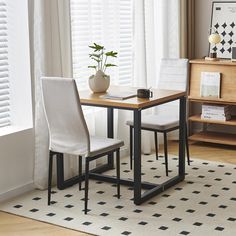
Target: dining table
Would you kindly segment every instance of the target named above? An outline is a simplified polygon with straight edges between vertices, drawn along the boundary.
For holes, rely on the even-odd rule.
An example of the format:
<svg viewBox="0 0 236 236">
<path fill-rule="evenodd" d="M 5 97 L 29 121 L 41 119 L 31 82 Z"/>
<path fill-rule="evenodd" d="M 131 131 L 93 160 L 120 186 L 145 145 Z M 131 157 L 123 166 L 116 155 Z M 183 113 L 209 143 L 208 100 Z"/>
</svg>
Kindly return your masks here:
<svg viewBox="0 0 236 236">
<path fill-rule="evenodd" d="M 133 151 L 134 158 L 133 179 L 120 178 L 120 184 L 133 187 L 133 200 L 134 204 L 139 205 L 153 197 L 161 193 L 184 180 L 185 176 L 185 144 L 184 140 L 186 129 L 186 92 L 182 91 L 166 90 L 152 89 L 153 95 L 151 98 L 139 98 L 136 96 L 125 99 L 110 99 L 103 95 L 122 94 L 137 94 L 137 88 L 133 87 L 119 86 L 111 86 L 106 93 L 94 93 L 89 90 L 83 90 L 79 91 L 80 103 L 85 106 L 100 107 L 107 109 L 107 138 L 114 138 L 114 110 L 119 109 L 132 111 L 133 115 L 134 129 L 134 153 Z M 168 179 L 161 183 L 142 181 L 142 173 L 141 136 L 141 127 L 142 111 L 170 102 L 179 100 L 179 147 L 178 164 L 176 168 L 178 168 L 176 176 L 168 178 Z M 107 162 L 98 167 L 96 167 L 90 171 L 90 178 L 106 182 L 116 183 L 116 177 L 108 175 L 105 172 L 114 168 L 114 158 L 113 153 L 107 156 Z M 57 187 L 60 189 L 64 189 L 84 180 L 84 176 L 75 176 L 65 180 L 64 177 L 64 159 L 62 154 L 57 159 Z"/>
</svg>

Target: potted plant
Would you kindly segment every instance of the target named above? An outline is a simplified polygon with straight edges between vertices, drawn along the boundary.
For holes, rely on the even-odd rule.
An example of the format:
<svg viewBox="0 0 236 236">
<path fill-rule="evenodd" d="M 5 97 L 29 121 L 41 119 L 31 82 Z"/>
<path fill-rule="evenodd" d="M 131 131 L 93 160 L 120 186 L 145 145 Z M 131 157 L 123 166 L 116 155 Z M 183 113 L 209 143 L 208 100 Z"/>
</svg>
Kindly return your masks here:
<svg viewBox="0 0 236 236">
<path fill-rule="evenodd" d="M 107 68 L 117 66 L 114 64 L 108 63 L 109 56 L 110 57 L 116 58 L 118 53 L 113 51 L 111 51 L 105 52 L 105 50 L 104 46 L 99 45 L 95 43 L 92 45 L 88 47 L 92 49 L 93 49 L 93 53 L 89 54 L 89 56 L 92 60 L 96 62 L 96 65 L 91 65 L 87 67 L 95 70 L 95 74 L 89 77 L 89 86 L 92 91 L 96 93 L 101 92 L 107 92 L 105 91 L 109 88 L 110 82 L 110 76 L 105 74 Z"/>
</svg>

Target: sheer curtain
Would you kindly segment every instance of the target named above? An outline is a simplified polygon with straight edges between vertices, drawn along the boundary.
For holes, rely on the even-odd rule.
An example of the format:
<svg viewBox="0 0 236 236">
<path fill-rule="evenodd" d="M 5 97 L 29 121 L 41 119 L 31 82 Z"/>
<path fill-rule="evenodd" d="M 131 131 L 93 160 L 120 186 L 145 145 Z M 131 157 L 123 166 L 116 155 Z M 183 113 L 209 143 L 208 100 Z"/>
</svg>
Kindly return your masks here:
<svg viewBox="0 0 236 236">
<path fill-rule="evenodd" d="M 52 0 L 33 0 L 29 2 L 29 9 L 31 41 L 32 78 L 34 78 L 35 114 L 35 161 L 34 178 L 36 187 L 41 189 L 46 188 L 47 184 L 48 156 L 48 133 L 42 105 L 40 82 L 40 76 L 53 76 L 72 77 L 72 63 L 70 31 L 71 30 L 70 19 L 70 1 Z M 128 76 L 133 78 L 133 85 L 147 87 L 155 87 L 157 83 L 159 62 L 161 57 L 179 57 L 179 0 L 133 0 L 134 26 L 131 57 L 131 72 Z M 99 134 L 106 135 L 106 118 L 101 123 L 101 117 L 105 117 L 105 112 L 102 113 L 88 114 L 87 119 L 88 125 L 93 134 Z M 125 140 L 128 145 L 128 128 L 125 124 L 126 118 L 132 114 L 123 111 L 115 113 L 117 122 L 115 125 L 115 132 L 119 138 Z M 68 157 L 69 161 L 65 162 L 65 178 L 69 177 L 77 172 L 77 164 Z M 145 138 L 143 141 L 143 151 L 146 153 L 151 151 L 150 139 Z M 115 74 L 122 76 L 117 71 L 111 75 L 117 78 Z M 124 37 L 130 32 L 124 30 Z M 127 0 L 119 0 L 125 5 Z M 116 45 L 113 46 L 112 50 L 116 50 Z M 124 77 L 125 70 L 121 73 Z M 120 83 L 116 78 L 115 83 Z M 103 10 L 101 14 L 107 14 Z M 117 4 L 116 0 L 112 2 Z M 117 15 L 114 17 L 121 17 Z"/>
<path fill-rule="evenodd" d="M 179 58 L 180 54 L 180 47 L 179 49 L 180 42 L 179 9 L 180 0 L 134 0 L 134 31 L 135 35 L 134 46 L 134 85 L 148 88 L 157 86 L 160 62 L 161 58 Z M 142 145 L 143 153 L 150 153 L 153 139 L 150 132 L 143 132 Z"/>
<path fill-rule="evenodd" d="M 43 189 L 47 187 L 48 160 L 48 132 L 42 104 L 42 98 L 40 82 L 40 78 L 43 76 L 54 76 L 71 77 L 71 60 L 70 37 L 69 3 L 69 1 L 53 0 L 36 0 L 34 1 L 29 1 L 30 34 L 31 62 L 31 70 L 34 89 L 35 105 L 34 113 L 35 121 L 35 154 L 34 177 L 35 186 L 40 189 Z M 68 178 L 73 172 L 72 164 L 69 161 L 65 161 L 65 173 Z"/>
<path fill-rule="evenodd" d="M 47 188 L 48 158 L 48 132 L 42 104 L 40 80 L 41 76 L 49 76 L 72 77 L 72 60 L 71 29 L 70 6 L 70 1 L 68 0 L 63 1 L 59 0 L 31 0 L 29 4 L 31 51 L 32 68 L 31 68 L 34 87 L 35 105 L 34 113 L 35 121 L 35 153 L 34 180 L 35 186 L 40 189 Z M 89 112 L 85 111 L 85 116 L 91 135 L 97 135 L 106 136 L 106 110 L 100 110 L 97 112 Z M 116 39 L 117 35 L 121 33 L 122 27 L 118 30 L 111 29 L 118 24 L 120 19 L 116 19 L 112 24 L 107 23 L 107 28 L 104 28 L 104 36 L 107 35 L 106 42 L 110 50 L 115 50 L 119 44 Z M 121 111 L 115 113 L 115 135 L 124 140 L 128 139 L 128 128 L 124 125 L 126 118 L 126 114 Z M 71 177 L 77 173 L 78 168 L 76 158 L 68 156 L 64 161 L 65 171 L 65 178 Z M 106 17 L 111 16 L 115 19 L 120 15 L 112 15 L 112 13 L 103 0 L 99 1 L 92 0 L 90 3 L 94 3 L 94 9 L 97 10 L 97 3 L 101 2 L 102 6 L 101 15 L 107 14 L 105 18 L 102 16 L 102 21 L 106 22 Z M 111 74 L 111 78 L 113 78 L 116 84 L 119 84 L 119 73 L 122 71 L 114 70 Z M 79 50 L 88 49 L 88 45 L 97 37 L 86 38 L 83 47 Z M 99 36 L 97 30 L 98 24 L 96 17 L 94 22 L 95 32 L 94 36 Z M 79 34 L 75 33 L 75 37 L 83 38 L 88 35 L 84 32 Z M 80 77 L 86 78 L 86 83 L 89 77 L 79 71 Z M 110 31 L 115 31 L 111 38 L 115 40 L 109 40 Z M 120 0 L 123 5 L 127 4 L 127 0 Z M 71 0 L 72 4 L 76 4 L 80 1 L 75 1 Z M 82 23 L 82 28 L 86 27 L 87 23 Z M 85 69 L 85 66 L 82 71 L 88 71 L 87 64 Z M 86 7 L 87 1 L 81 1 Z M 110 1 L 116 6 L 117 1 Z M 82 88 L 86 85 L 83 82 Z M 86 57 L 88 57 L 88 52 L 86 52 Z M 129 80 L 132 75 L 124 75 L 129 76 Z M 120 52 L 123 51 L 118 47 Z M 127 32 L 124 33 L 126 37 Z"/>
<path fill-rule="evenodd" d="M 72 38 L 73 77 L 77 78 L 79 90 L 88 89 L 88 79 L 95 71 L 91 69 L 88 69 L 88 65 L 94 65 L 94 63 L 88 55 L 91 53 L 91 49 L 87 46 L 96 43 L 105 46 L 106 50 L 110 51 L 112 50 L 118 52 L 118 57 L 108 62 L 117 65 L 117 67 L 107 68 L 106 73 L 110 75 L 112 85 L 117 85 L 130 86 L 133 76 L 133 6 L 132 4 L 133 0 L 93 0 L 89 1 L 79 0 L 70 0 L 71 12 Z M 102 136 L 106 136 L 106 109 L 88 108 L 83 109 L 90 119 L 93 119 L 94 125 L 93 133 Z M 114 125 L 114 129 L 115 137 L 124 140 L 126 144 L 128 144 L 128 127 L 124 124 L 129 114 L 128 112 L 120 110 L 119 111 L 115 110 Z M 127 145 L 126 148 L 121 150 L 127 154 Z"/>
</svg>

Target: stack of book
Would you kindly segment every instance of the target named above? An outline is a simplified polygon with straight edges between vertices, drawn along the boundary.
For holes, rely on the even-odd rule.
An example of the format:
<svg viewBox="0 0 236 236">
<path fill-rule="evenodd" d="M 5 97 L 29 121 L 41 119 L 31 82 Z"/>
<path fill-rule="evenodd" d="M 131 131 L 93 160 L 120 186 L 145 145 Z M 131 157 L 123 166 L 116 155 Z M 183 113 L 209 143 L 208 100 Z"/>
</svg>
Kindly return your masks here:
<svg viewBox="0 0 236 236">
<path fill-rule="evenodd" d="M 202 106 L 202 110 L 201 119 L 206 119 L 215 120 L 226 121 L 231 119 L 230 108 L 230 106 L 228 105 L 209 105 L 203 104 Z"/>
</svg>

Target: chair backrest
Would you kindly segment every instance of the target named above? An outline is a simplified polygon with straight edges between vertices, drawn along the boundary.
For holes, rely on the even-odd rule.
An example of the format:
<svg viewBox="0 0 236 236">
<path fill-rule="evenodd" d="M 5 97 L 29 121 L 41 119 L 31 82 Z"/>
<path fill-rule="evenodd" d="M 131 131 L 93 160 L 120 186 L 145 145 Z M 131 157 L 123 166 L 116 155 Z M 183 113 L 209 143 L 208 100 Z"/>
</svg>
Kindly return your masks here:
<svg viewBox="0 0 236 236">
<path fill-rule="evenodd" d="M 82 155 L 86 156 L 89 155 L 90 149 L 90 143 L 89 132 L 85 121 L 75 80 L 70 78 L 44 77 L 40 80 L 42 80 L 42 88 L 44 107 L 49 130 L 50 142 L 49 148 L 53 151 L 58 152 L 77 155 Z"/>
<path fill-rule="evenodd" d="M 189 65 L 189 63 L 188 59 L 162 59 L 161 62 L 159 78 L 158 83 L 158 89 L 174 90 L 183 91 L 187 91 L 188 87 Z M 179 116 L 179 101 L 175 101 L 158 107 L 158 113 L 160 113 L 164 114 L 168 116 L 175 116 L 177 120 Z"/>
<path fill-rule="evenodd" d="M 161 89 L 176 90 L 180 90 L 187 91 L 188 79 L 188 75 L 189 71 L 188 67 L 189 67 L 188 59 L 162 59 L 161 62 L 160 73 L 158 83 L 158 88 Z"/>
</svg>

